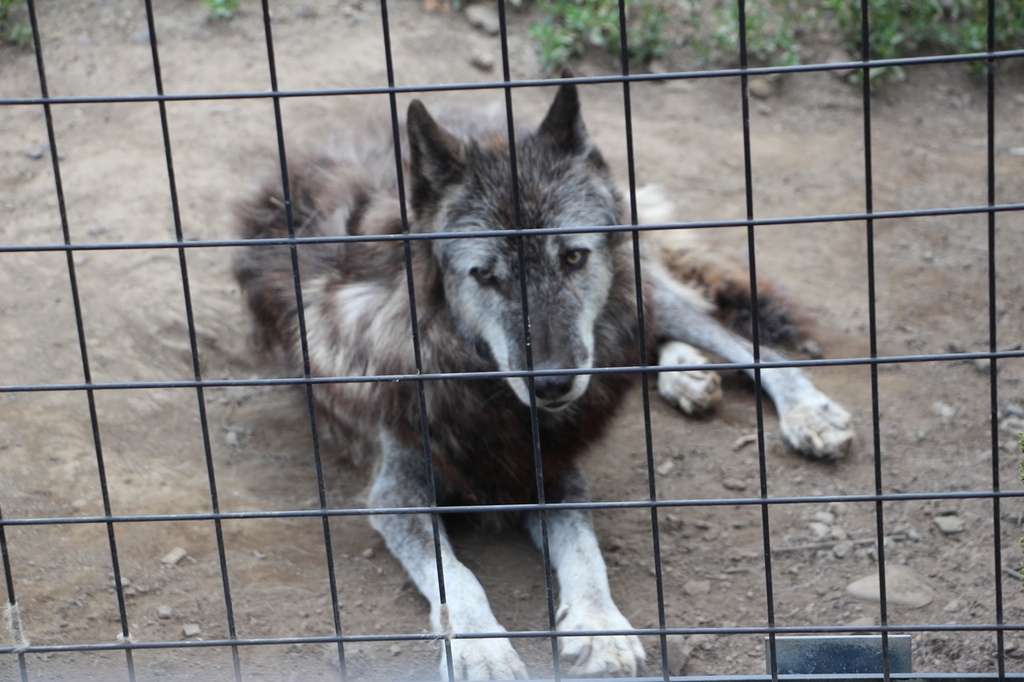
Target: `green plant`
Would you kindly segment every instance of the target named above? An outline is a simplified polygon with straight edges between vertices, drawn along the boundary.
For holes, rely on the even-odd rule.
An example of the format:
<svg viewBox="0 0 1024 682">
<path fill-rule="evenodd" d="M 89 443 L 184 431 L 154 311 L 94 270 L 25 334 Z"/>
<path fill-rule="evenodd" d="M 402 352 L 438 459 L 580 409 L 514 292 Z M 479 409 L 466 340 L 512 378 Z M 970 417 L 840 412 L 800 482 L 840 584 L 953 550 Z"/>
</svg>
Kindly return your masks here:
<svg viewBox="0 0 1024 682">
<path fill-rule="evenodd" d="M 943 53 L 956 54 L 983 52 L 988 49 L 987 20 L 988 0 L 871 0 L 868 16 L 869 37 L 868 54 L 873 59 L 891 59 L 921 54 Z M 824 0 L 822 7 L 836 23 L 848 50 L 857 57 L 862 54 L 861 10 L 859 3 L 846 0 Z M 1020 46 L 1020 36 L 1024 34 L 1024 0 L 995 0 L 996 49 L 1008 49 Z M 871 72 L 872 80 L 883 77 L 898 81 L 905 77 L 905 71 L 899 66 L 873 68 Z M 983 68 L 983 62 L 975 62 L 976 68 Z"/>
<path fill-rule="evenodd" d="M 800 63 L 800 52 L 795 33 L 806 23 L 803 13 L 794 0 L 748 0 L 744 5 L 746 23 L 746 42 L 748 59 L 755 63 L 788 66 Z M 724 59 L 737 61 L 740 53 L 739 4 L 734 0 L 728 0 L 712 7 L 703 19 L 691 14 L 689 22 L 697 29 L 692 43 L 705 61 Z"/>
<path fill-rule="evenodd" d="M 226 20 L 231 19 L 239 7 L 240 0 L 203 0 L 209 11 L 211 17 L 217 19 Z"/>
<path fill-rule="evenodd" d="M 530 28 L 530 35 L 538 45 L 542 66 L 549 72 L 566 63 L 572 58 L 582 55 L 589 47 L 608 49 L 618 53 L 620 48 L 619 0 L 539 0 L 538 5 L 544 16 Z M 645 62 L 664 56 L 667 51 L 668 43 L 664 30 L 666 15 L 664 0 L 626 0 L 628 48 L 630 58 Z"/>
<path fill-rule="evenodd" d="M 30 24 L 26 21 L 14 18 L 25 6 L 24 0 L 0 0 L 0 40 L 22 47 L 29 45 L 32 41 L 32 32 Z"/>
<path fill-rule="evenodd" d="M 983 52 L 988 49 L 987 18 L 988 0 L 870 0 L 868 17 L 869 37 L 868 53 L 871 59 L 889 59 L 926 54 L 959 54 Z M 821 31 L 838 35 L 852 58 L 861 57 L 861 3 L 856 0 L 824 0 L 818 4 L 795 0 L 745 0 L 747 51 L 751 62 L 772 65 L 792 65 L 800 62 L 799 38 L 801 34 Z M 735 60 L 739 53 L 739 17 L 738 0 L 716 0 L 712 3 L 692 2 L 686 20 L 694 29 L 693 45 L 705 61 Z M 995 0 L 996 50 L 1018 48 L 1024 31 L 1024 0 Z M 871 67 L 869 74 L 872 81 L 903 80 L 906 70 L 898 66 Z M 979 70 L 984 68 L 984 61 L 974 61 L 973 66 Z M 862 72 L 856 71 L 853 80 L 859 82 Z"/>
</svg>

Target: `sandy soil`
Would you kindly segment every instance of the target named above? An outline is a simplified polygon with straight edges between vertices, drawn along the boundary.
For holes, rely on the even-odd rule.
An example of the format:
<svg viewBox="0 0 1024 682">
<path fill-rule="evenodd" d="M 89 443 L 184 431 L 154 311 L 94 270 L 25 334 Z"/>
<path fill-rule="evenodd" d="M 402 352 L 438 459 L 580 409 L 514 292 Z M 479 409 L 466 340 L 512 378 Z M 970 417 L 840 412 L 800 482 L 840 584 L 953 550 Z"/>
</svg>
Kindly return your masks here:
<svg viewBox="0 0 1024 682">
<path fill-rule="evenodd" d="M 334 635 L 322 523 L 316 517 L 224 521 L 228 582 L 223 581 L 212 521 L 124 522 L 114 526 L 131 635 L 139 642 L 189 642 L 188 647 L 136 650 L 131 660 L 140 679 L 230 679 L 232 651 L 198 645 L 229 636 L 224 587 L 230 591 L 235 632 L 240 639 Z M 849 582 L 877 572 L 873 502 L 828 503 L 823 496 L 869 494 L 875 490 L 870 372 L 862 365 L 813 370 L 814 381 L 853 411 L 860 441 L 850 459 L 834 465 L 809 464 L 781 446 L 773 411 L 766 409 L 768 494 L 811 498 L 769 509 L 774 619 L 783 627 L 879 624 L 880 606 L 848 595 Z M 954 626 L 948 631 L 914 633 L 916 671 L 996 671 L 996 635 L 966 628 L 996 622 L 995 584 L 1001 580 L 1006 670 L 1024 672 L 1024 595 L 1010 571 L 1019 561 L 1022 501 L 1012 497 L 1000 503 L 1001 535 L 994 537 L 991 499 L 895 500 L 884 505 L 886 557 L 933 593 L 923 608 L 889 604 L 890 624 Z M 665 624 L 709 631 L 671 640 L 671 671 L 692 674 L 760 673 L 765 669 L 760 636 L 714 634 L 716 628 L 767 624 L 761 510 L 757 506 L 725 504 L 662 510 L 659 517 Z M 879 355 L 987 351 L 989 326 L 986 216 L 879 220 L 874 234 Z M 153 103 L 72 103 L 52 107 L 69 230 L 74 243 L 168 242 L 175 234 L 158 106 Z M 910 81 L 873 97 L 874 200 L 877 211 L 977 205 L 986 203 L 986 117 L 983 85 L 958 68 L 909 68 Z M 827 74 L 790 75 L 752 105 L 754 209 L 760 217 L 859 212 L 865 201 L 860 93 Z M 993 489 L 990 386 L 987 362 L 888 363 L 878 371 L 882 489 L 887 492 L 939 493 Z M 174 249 L 82 250 L 73 254 L 92 378 L 96 383 L 193 379 L 179 255 Z M 745 213 L 739 85 L 736 80 L 701 80 L 632 87 L 635 158 L 640 183 L 660 182 L 677 204 L 677 220 L 741 218 Z M 210 484 L 195 389 L 96 390 L 94 396 L 110 506 L 116 516 L 209 512 Z M 312 509 L 319 505 L 308 423 L 300 397 L 289 388 L 209 388 L 203 397 L 219 503 L 224 511 Z M 7 520 L 103 515 L 103 499 L 86 394 L 80 391 L 0 392 L 0 509 Z M 115 643 L 121 630 L 106 525 L 7 525 L 9 569 L 27 637 L 38 647 Z M 172 101 L 167 108 L 181 226 L 188 241 L 231 237 L 230 204 L 253 184 L 276 145 L 270 100 Z M 856 222 L 759 228 L 756 240 L 759 271 L 777 279 L 817 320 L 816 338 L 827 358 L 862 357 L 869 353 L 865 225 Z M 0 380 L 6 385 L 75 384 L 84 378 L 64 252 L 0 251 Z M 144 10 L 134 0 L 41 3 L 40 20 L 51 96 L 131 95 L 155 92 Z M 653 461 L 660 500 L 749 498 L 758 494 L 757 445 L 733 446 L 756 429 L 753 393 L 748 381 L 730 376 L 726 403 L 706 419 L 690 421 L 653 399 Z M 374 3 L 342 0 L 273 2 L 280 87 L 289 90 L 386 85 L 380 13 Z M 197 0 L 169 0 L 158 4 L 156 22 L 165 89 L 170 93 L 262 91 L 270 87 L 262 18 L 251 2 L 230 22 L 211 22 Z M 428 608 L 362 517 L 330 521 L 344 635 L 424 632 Z M 61 219 L 40 106 L 2 106 L 0 118 L 0 245 L 61 244 Z M 479 54 L 500 60 L 500 43 L 459 16 L 424 12 L 420 4 L 403 0 L 390 6 L 395 78 L 402 85 L 495 79 L 470 63 Z M 185 253 L 203 378 L 216 380 L 268 376 L 246 349 L 246 321 L 230 271 L 231 248 L 205 248 Z M 494 610 L 510 630 L 546 629 L 546 593 L 541 560 L 523 536 L 492 538 L 467 529 L 456 532 L 457 549 L 488 587 Z M 617 600 L 635 626 L 657 627 L 659 620 L 649 511 L 603 511 L 595 514 Z M 640 393 L 585 463 L 597 500 L 646 500 L 648 487 Z M 1024 83 L 1020 63 L 1003 67 L 996 84 L 996 201 L 1024 201 Z M 1018 350 L 1024 335 L 1024 212 L 996 216 L 997 348 Z M 239 663 L 244 679 L 337 679 L 338 651 L 330 644 L 239 646 Z M 344 647 L 351 680 L 431 678 L 438 650 L 431 642 L 389 641 Z M 283 101 L 284 124 L 295 145 L 323 140 L 369 104 L 371 97 L 317 96 Z M 23 656 L 31 680 L 123 679 L 127 674 L 123 650 L 77 653 L 54 649 Z M 1014 434 L 1022 425 L 1024 358 L 998 362 L 999 485 L 1018 490 Z M 587 123 L 624 179 L 626 154 L 621 86 L 584 88 Z M 328 450 L 324 452 L 326 495 L 331 507 L 360 507 L 366 475 Z M 39 81 L 32 54 L 5 47 L 0 50 L 0 98 L 38 97 Z M 524 14 L 515 12 L 508 27 L 513 78 L 539 76 Z M 550 675 L 550 642 L 532 638 L 517 645 L 536 676 Z M 549 92 L 515 90 L 515 113 L 536 121 Z M 487 93 L 429 94 L 428 102 L 501 100 Z M 18 656 L 0 653 L 0 680 L 20 679 Z M 712 239 L 743 254 L 745 231 L 728 230 Z M 661 674 L 659 639 L 644 637 L 654 673 Z M 609 59 L 595 58 L 581 68 L 586 75 L 614 71 Z M 685 70 L 690 54 L 680 48 L 665 66 Z M 178 546 L 188 553 L 175 564 L 161 560 Z M 947 534 L 934 521 L 940 517 L 964 530 Z"/>
</svg>

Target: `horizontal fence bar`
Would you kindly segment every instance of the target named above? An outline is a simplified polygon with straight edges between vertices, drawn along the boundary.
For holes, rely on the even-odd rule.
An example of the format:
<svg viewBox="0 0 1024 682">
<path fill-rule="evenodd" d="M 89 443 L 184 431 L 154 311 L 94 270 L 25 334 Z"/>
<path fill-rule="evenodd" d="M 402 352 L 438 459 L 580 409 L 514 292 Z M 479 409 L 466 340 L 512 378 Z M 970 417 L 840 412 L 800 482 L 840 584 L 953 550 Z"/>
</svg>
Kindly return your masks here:
<svg viewBox="0 0 1024 682">
<path fill-rule="evenodd" d="M 741 219 L 603 226 L 571 226 L 567 227 L 488 230 L 370 235 L 340 235 L 309 237 L 136 242 L 64 243 L 16 245 L 0 245 L 0 253 L 102 251 L 180 249 L 334 244 L 378 242 L 407 242 L 459 239 L 511 238 L 521 236 L 541 236 L 557 234 L 588 234 L 618 232 L 650 232 L 718 228 L 787 226 L 829 223 L 852 222 L 930 217 L 945 217 L 961 215 L 987 215 L 995 213 L 1024 212 L 1024 203 L 1009 203 L 990 206 L 984 205 L 928 209 L 910 209 L 864 213 L 827 214 L 802 216 L 788 216 L 753 219 Z"/>
<path fill-rule="evenodd" d="M 616 510 L 625 509 L 676 509 L 700 507 L 811 504 L 921 501 L 1024 498 L 1024 490 L 982 490 L 908 493 L 856 494 L 839 495 L 685 499 L 597 501 L 565 503 L 537 503 L 401 507 L 299 509 L 271 511 L 265 510 L 226 512 L 203 512 L 172 514 L 144 514 L 132 515 L 4 518 L 0 519 L 0 527 L 121 523 L 182 522 L 220 520 L 282 519 L 368 516 L 374 515 L 435 513 L 450 514 L 516 513 L 554 509 Z M 783 546 L 779 551 L 790 551 Z"/>
<path fill-rule="evenodd" d="M 988 352 L 921 354 L 877 357 L 829 358 L 749 363 L 710 363 L 698 365 L 655 365 L 578 369 L 495 371 L 357 376 L 315 377 L 303 378 L 297 377 L 266 379 L 220 379 L 81 383 L 0 385 L 0 394 L 44 392 L 155 389 L 182 389 L 218 387 L 225 388 L 402 382 L 501 379 L 516 377 L 533 377 L 569 375 L 652 374 L 669 371 L 734 371 L 760 369 L 765 370 L 799 367 L 804 368 L 885 365 L 933 362 L 961 362 L 977 360 L 1000 360 L 1024 357 L 1024 348 L 1011 350 Z"/>
<path fill-rule="evenodd" d="M 800 65 L 720 69 L 663 73 L 577 77 L 569 79 L 524 79 L 471 83 L 467 82 L 431 85 L 387 86 L 307 90 L 248 91 L 207 93 L 95 96 L 0 98 L 0 106 L 168 102 L 255 99 L 279 99 L 363 95 L 405 94 L 556 86 L 562 83 L 575 83 L 581 85 L 635 83 L 681 80 L 715 79 L 748 76 L 851 70 L 936 64 L 963 63 L 992 60 L 999 61 L 1024 57 L 1024 50 L 1004 50 L 1004 51 L 926 56 Z"/>
<path fill-rule="evenodd" d="M 873 626 L 799 626 L 749 627 L 639 628 L 624 630 L 578 630 L 566 631 L 550 630 L 486 632 L 452 636 L 452 639 L 548 639 L 554 637 L 609 635 L 677 636 L 710 635 L 710 636 L 832 634 L 836 635 L 893 633 L 900 634 L 955 632 L 1024 632 L 1024 623 L 985 624 L 928 624 Z M 360 643 L 416 641 L 438 641 L 444 638 L 432 633 L 389 633 L 372 635 L 336 635 L 254 638 L 233 638 L 198 640 L 122 641 L 99 643 L 32 645 L 22 648 L 0 647 L 0 655 L 7 653 L 61 653 L 74 652 L 241 646 L 259 646 L 336 643 Z"/>
</svg>

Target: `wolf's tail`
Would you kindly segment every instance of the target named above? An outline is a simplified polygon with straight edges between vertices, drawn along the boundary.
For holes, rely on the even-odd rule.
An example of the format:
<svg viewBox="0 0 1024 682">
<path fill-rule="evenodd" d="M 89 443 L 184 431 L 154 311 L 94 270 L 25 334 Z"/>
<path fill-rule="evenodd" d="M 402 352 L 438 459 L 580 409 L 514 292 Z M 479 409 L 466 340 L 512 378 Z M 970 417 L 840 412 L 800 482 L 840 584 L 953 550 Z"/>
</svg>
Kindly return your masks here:
<svg viewBox="0 0 1024 682">
<path fill-rule="evenodd" d="M 291 209 L 289 213 L 280 175 L 267 179 L 258 192 L 236 205 L 235 211 L 239 235 L 245 239 L 285 239 L 293 237 L 313 237 L 322 235 L 325 220 L 337 207 L 331 204 L 331 196 L 338 196 L 332 185 L 338 180 L 332 172 L 335 162 L 325 157 L 308 157 L 290 164 L 288 176 Z M 297 320 L 298 302 L 295 265 L 290 244 L 253 244 L 240 250 L 234 261 L 234 273 L 254 317 L 253 341 L 260 350 L 270 351 L 276 348 L 287 353 L 294 347 L 298 332 Z M 336 256 L 336 245 L 309 244 L 296 247 L 298 274 L 304 284 L 318 278 Z"/>
<path fill-rule="evenodd" d="M 330 202 L 329 198 L 338 192 L 335 186 L 338 182 L 338 162 L 323 154 L 300 158 L 290 163 L 288 170 L 288 192 L 291 203 L 291 216 L 295 238 L 322 235 L 320 227 L 323 218 L 335 209 L 337 202 Z M 289 237 L 288 213 L 283 183 L 279 173 L 269 175 L 257 192 L 236 206 L 240 236 L 247 239 L 272 239 Z"/>
<path fill-rule="evenodd" d="M 692 231 L 654 232 L 662 262 L 676 278 L 697 290 L 714 306 L 716 315 L 722 322 L 748 338 L 752 338 L 753 319 L 756 313 L 760 342 L 770 345 L 795 347 L 808 338 L 812 325 L 809 317 L 796 302 L 784 294 L 771 282 L 758 276 L 756 312 L 753 301 L 748 268 L 737 258 L 712 251 L 702 244 Z M 657 185 L 647 185 L 636 192 L 639 222 L 649 224 L 665 223 L 671 220 L 674 207 Z"/>
<path fill-rule="evenodd" d="M 696 289 L 714 305 L 716 315 L 722 322 L 748 338 L 753 338 L 753 320 L 756 314 L 760 341 L 768 345 L 795 347 L 807 339 L 811 325 L 809 316 L 790 298 L 783 293 L 771 281 L 757 277 L 757 300 L 756 311 L 753 301 L 748 269 L 738 259 L 696 248 L 675 247 L 663 250 L 663 262 L 674 276 Z"/>
</svg>

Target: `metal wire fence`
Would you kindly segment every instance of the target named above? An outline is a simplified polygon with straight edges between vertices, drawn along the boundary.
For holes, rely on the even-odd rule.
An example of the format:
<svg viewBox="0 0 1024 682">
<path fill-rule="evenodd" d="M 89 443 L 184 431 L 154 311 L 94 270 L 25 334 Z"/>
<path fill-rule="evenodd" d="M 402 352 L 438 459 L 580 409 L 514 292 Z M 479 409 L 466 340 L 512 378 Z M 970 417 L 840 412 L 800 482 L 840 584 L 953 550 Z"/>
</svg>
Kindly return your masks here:
<svg viewBox="0 0 1024 682">
<path fill-rule="evenodd" d="M 773 362 L 733 363 L 713 363 L 701 369 L 753 369 L 758 388 L 761 369 L 777 367 L 867 367 L 872 407 L 865 450 L 874 461 L 874 491 L 860 494 L 770 495 L 770 460 L 765 442 L 760 389 L 756 389 L 758 487 L 754 496 L 662 500 L 655 484 L 655 460 L 648 390 L 649 367 L 597 368 L 592 373 L 637 373 L 643 377 L 644 452 L 649 484 L 647 499 L 605 501 L 562 506 L 615 512 L 632 509 L 650 513 L 658 621 L 636 632 L 657 642 L 658 657 L 651 661 L 645 679 L 672 680 L 668 656 L 668 637 L 764 635 L 770 662 L 766 676 L 687 679 L 784 679 L 775 662 L 776 638 L 787 635 L 881 634 L 883 668 L 874 678 L 908 679 L 888 668 L 889 634 L 990 632 L 995 642 L 992 672 L 959 679 L 1019 679 L 1021 675 L 1007 668 L 1006 634 L 1024 630 L 1024 623 L 1007 620 L 1003 610 L 1005 566 L 1014 562 L 1000 547 L 1006 509 L 1023 495 L 1001 475 L 1000 400 L 997 377 L 1000 362 L 1022 362 L 1024 350 L 997 348 L 996 227 L 1003 214 L 1020 215 L 1024 203 L 997 197 L 995 122 L 997 69 L 1024 56 L 1024 49 L 995 52 L 995 3 L 989 3 L 988 52 L 872 61 L 866 49 L 855 61 L 758 68 L 748 65 L 743 1 L 739 2 L 741 62 L 737 68 L 661 73 L 632 73 L 628 57 L 623 57 L 619 74 L 574 78 L 579 85 L 621 84 L 627 155 L 626 185 L 634 206 L 637 183 L 633 161 L 631 88 L 654 81 L 734 80 L 741 93 L 746 218 L 638 225 L 635 210 L 628 224 L 606 228 L 633 232 L 726 227 L 746 228 L 752 288 L 756 266 L 755 231 L 777 225 L 824 224 L 863 224 L 866 240 L 867 356 Z M 504 94 L 509 130 L 513 131 L 512 90 L 549 84 L 548 80 L 511 78 L 505 4 L 499 0 L 502 78 L 488 82 L 400 85 L 395 80 L 387 1 L 379 3 L 388 83 L 384 86 L 285 91 L 278 84 L 271 0 L 261 2 L 270 89 L 264 91 L 165 93 L 156 18 L 163 9 L 146 0 L 145 8 L 155 90 L 154 94 L 50 96 L 48 84 L 45 34 L 34 0 L 27 0 L 39 86 L 38 97 L 0 97 L 0 111 L 35 107 L 44 114 L 63 243 L 0 244 L 0 255 L 14 259 L 30 254 L 63 254 L 77 332 L 82 380 L 1 385 L 0 397 L 72 392 L 85 396 L 101 499 L 101 513 L 39 516 L 7 516 L 0 496 L 0 556 L 4 573 L 10 643 L 0 646 L 0 654 L 11 659 L 12 679 L 40 679 L 32 667 L 47 655 L 121 653 L 127 679 L 148 679 L 152 672 L 138 667 L 136 657 L 151 650 L 192 651 L 214 649 L 230 651 L 233 679 L 250 678 L 242 651 L 254 647 L 325 645 L 331 647 L 338 678 L 349 679 L 345 650 L 355 644 L 435 641 L 434 633 L 349 634 L 342 613 L 333 520 L 379 514 L 430 514 L 436 521 L 439 507 L 367 508 L 331 505 L 312 389 L 322 383 L 413 382 L 420 387 L 421 410 L 425 382 L 545 375 L 537 372 L 480 372 L 455 375 L 419 371 L 415 374 L 313 377 L 306 355 L 304 376 L 295 378 L 211 378 L 203 365 L 193 305 L 199 295 L 190 290 L 190 256 L 197 250 L 216 251 L 257 244 L 295 247 L 321 242 L 396 241 L 407 247 L 416 240 L 452 238 L 452 233 L 245 240 L 228 238 L 189 240 L 183 225 L 167 106 L 180 102 L 270 100 L 274 110 L 277 155 L 285 178 L 287 132 L 281 107 L 287 100 L 386 95 L 397 135 L 398 95 L 491 89 Z M 986 202 L 980 205 L 948 207 L 929 206 L 905 210 L 875 210 L 873 192 L 872 69 L 979 61 L 986 70 L 987 150 Z M 764 218 L 757 216 L 752 171 L 749 82 L 754 76 L 809 73 L 834 70 L 861 71 L 864 194 L 862 211 Z M 907 218 L 951 218 L 974 215 L 987 220 L 988 348 L 977 352 L 879 354 L 874 236 L 880 223 Z M 85 242 L 78 237 L 66 204 L 60 140 L 52 115 L 57 108 L 106 104 L 124 106 L 144 103 L 158 106 L 175 235 L 166 241 Z M 985 362 L 988 376 L 991 486 L 981 490 L 894 492 L 885 486 L 878 372 L 888 365 L 960 363 L 966 361 Z M 76 256 L 141 250 L 176 253 L 183 295 L 192 376 L 178 380 L 95 381 L 91 369 L 86 317 L 80 298 Z M 983 623 L 890 624 L 886 594 L 887 505 L 895 503 L 976 500 L 990 503 L 993 562 L 990 579 L 993 619 Z M 880 599 L 877 625 L 779 625 L 772 583 L 776 575 L 770 511 L 776 506 L 854 503 L 873 505 Z M 116 514 L 109 495 L 106 449 L 96 397 L 110 391 L 194 390 L 209 490 L 209 512 Z M 305 391 L 317 484 L 316 502 L 311 509 L 224 511 L 208 410 L 210 390 L 293 386 Z M 728 507 L 757 509 L 763 538 L 764 624 L 671 626 L 665 616 L 660 538 L 665 511 Z M 232 597 L 235 580 L 225 537 L 225 524 L 276 519 L 309 519 L 321 523 L 333 633 L 250 638 L 239 634 Z M 172 523 L 208 523 L 213 525 L 226 625 L 225 637 L 147 641 L 136 637 L 118 549 L 121 529 L 137 523 L 155 527 Z M 8 548 L 12 528 L 102 526 L 106 534 L 119 631 L 116 641 L 29 642 L 21 615 L 47 607 L 19 600 L 19 564 Z M 553 660 L 557 656 L 551 564 L 546 547 L 543 556 L 549 616 L 547 628 L 510 631 L 512 640 L 551 639 Z M 487 511 L 547 510 L 544 501 L 531 505 L 464 506 L 445 510 L 453 515 Z M 862 2 L 863 45 L 869 45 L 869 2 Z M 621 55 L 627 55 L 628 31 L 621 31 Z M 621 24 L 626 26 L 626 3 L 619 3 Z M 487 233 L 461 233 L 460 238 L 487 237 Z M 530 235 L 573 230 L 529 230 Z M 913 678 L 950 679 L 931 673 Z M 526 235 L 521 229 L 505 235 Z"/>
</svg>

